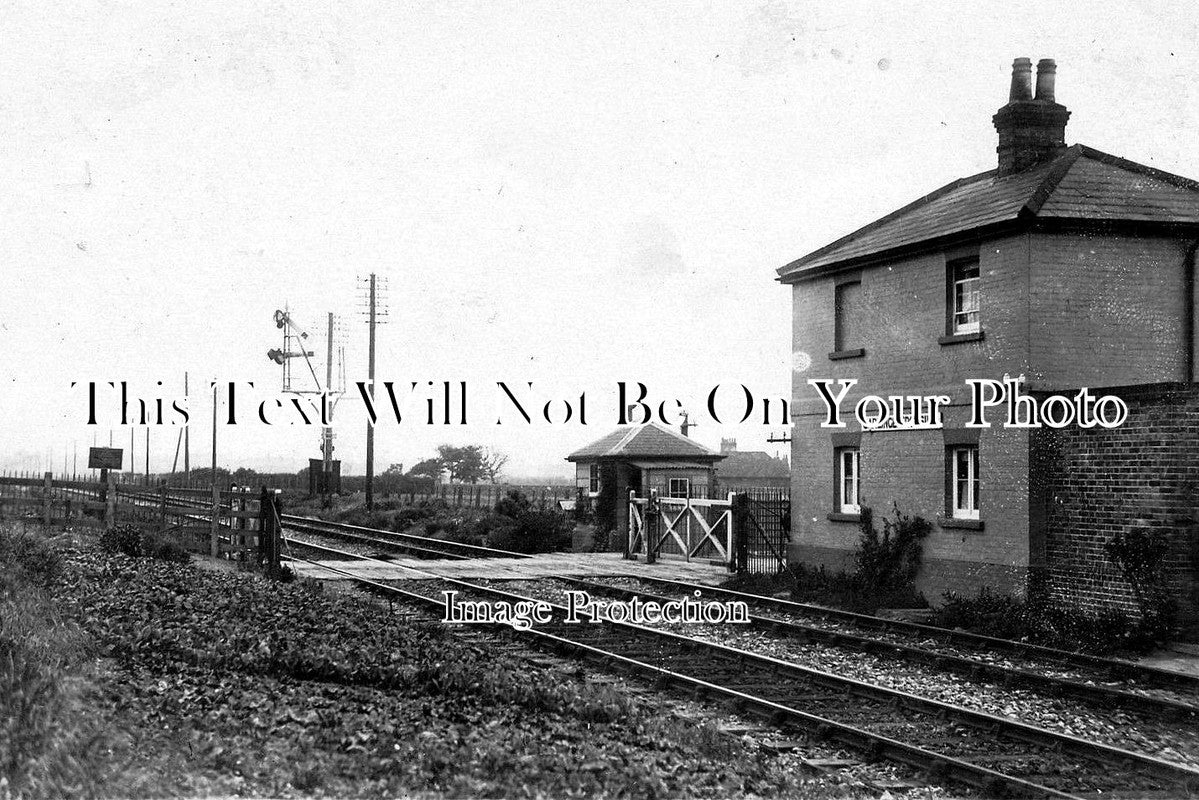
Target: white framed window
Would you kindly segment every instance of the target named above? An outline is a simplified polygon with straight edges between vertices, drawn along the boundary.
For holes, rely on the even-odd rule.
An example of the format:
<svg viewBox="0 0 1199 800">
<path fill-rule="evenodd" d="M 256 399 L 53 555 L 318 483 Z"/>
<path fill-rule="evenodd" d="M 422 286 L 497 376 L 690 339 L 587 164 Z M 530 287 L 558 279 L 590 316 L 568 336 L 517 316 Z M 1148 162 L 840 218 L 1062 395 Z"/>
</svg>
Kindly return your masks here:
<svg viewBox="0 0 1199 800">
<path fill-rule="evenodd" d="M 600 473 L 598 463 L 592 463 L 589 468 L 589 493 L 595 495 L 599 493 L 600 489 Z"/>
<path fill-rule="evenodd" d="M 688 498 L 690 493 L 690 480 L 687 478 L 669 478 L 668 483 L 668 496 L 672 498 Z"/>
<path fill-rule="evenodd" d="M 952 303 L 950 333 L 955 334 L 973 333 L 981 330 L 980 318 L 981 293 L 979 264 L 977 259 L 966 259 L 951 263 L 951 299 Z"/>
<path fill-rule="evenodd" d="M 837 508 L 842 513 L 860 513 L 860 458 L 859 449 L 855 447 L 837 449 Z"/>
<path fill-rule="evenodd" d="M 979 520 L 979 454 L 977 446 L 959 446 L 951 449 L 951 484 L 952 488 L 951 511 L 954 518 Z"/>
</svg>

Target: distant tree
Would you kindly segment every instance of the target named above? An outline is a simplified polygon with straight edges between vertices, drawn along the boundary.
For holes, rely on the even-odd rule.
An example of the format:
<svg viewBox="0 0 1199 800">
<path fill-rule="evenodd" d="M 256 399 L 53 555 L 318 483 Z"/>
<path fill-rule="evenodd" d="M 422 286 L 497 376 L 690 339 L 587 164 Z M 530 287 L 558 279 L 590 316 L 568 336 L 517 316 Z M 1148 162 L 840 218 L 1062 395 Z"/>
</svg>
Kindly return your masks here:
<svg viewBox="0 0 1199 800">
<path fill-rule="evenodd" d="M 190 479 L 193 484 L 204 485 L 213 483 L 213 470 L 207 467 L 191 469 Z M 233 482 L 231 473 L 225 468 L 218 467 L 216 471 L 216 484 L 222 488 L 227 488 L 229 484 Z"/>
<path fill-rule="evenodd" d="M 492 450 L 488 448 L 483 450 L 481 454 L 484 477 L 489 483 L 497 483 L 500 475 L 509 460 L 509 456 Z"/>
<path fill-rule="evenodd" d="M 404 473 L 403 463 L 393 463 L 385 470 L 380 474 L 385 475 L 403 475 Z"/>
<path fill-rule="evenodd" d="M 415 478 L 431 479 L 435 480 L 439 478 L 442 472 L 442 464 L 439 458 L 429 458 L 419 462 L 406 473 L 408 477 Z"/>
<path fill-rule="evenodd" d="M 442 445 L 438 447 L 438 460 L 443 468 L 447 471 L 451 482 L 457 481 L 463 483 L 477 483 L 486 476 L 484 465 L 484 458 L 483 449 L 477 445 L 460 446 Z"/>
<path fill-rule="evenodd" d="M 231 474 L 230 479 L 231 483 L 241 486 L 254 486 L 258 485 L 262 482 L 261 477 L 255 470 L 242 467 L 237 469 Z"/>
</svg>

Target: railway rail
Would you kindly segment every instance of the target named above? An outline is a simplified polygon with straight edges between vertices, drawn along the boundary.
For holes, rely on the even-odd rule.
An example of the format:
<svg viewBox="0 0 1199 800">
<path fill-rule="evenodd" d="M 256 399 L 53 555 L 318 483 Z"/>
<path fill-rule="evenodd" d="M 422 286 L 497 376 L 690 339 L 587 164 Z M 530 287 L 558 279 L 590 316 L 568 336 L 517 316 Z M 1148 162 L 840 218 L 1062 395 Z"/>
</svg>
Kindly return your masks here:
<svg viewBox="0 0 1199 800">
<path fill-rule="evenodd" d="M 311 534 L 333 537 L 375 547 L 388 547 L 411 553 L 423 558 L 449 558 L 458 559 L 481 558 L 530 558 L 528 554 L 410 534 L 387 531 L 344 523 L 339 523 L 285 514 L 280 517 L 284 528 Z"/>
<path fill-rule="evenodd" d="M 968 784 L 991 796 L 1002 794 L 1043 797 L 1131 797 L 1146 798 L 1192 796 L 1199 790 L 1199 771 L 1138 753 L 801 666 L 743 650 L 658 629 L 607 620 L 600 624 L 571 625 L 558 620 L 513 634 L 530 637 L 536 643 L 652 679 L 659 688 L 683 689 L 699 698 L 722 701 L 783 727 L 800 728 L 862 751 L 870 757 L 890 759 L 928 772 L 935 780 Z M 530 601 L 527 597 L 500 589 L 430 574 L 415 592 L 368 579 L 348 569 L 331 568 L 360 585 L 395 598 L 426 606 L 443 607 L 439 593 L 450 588 L 462 594 L 509 602 Z M 346 559 L 376 560 L 328 547 L 321 548 Z"/>
<path fill-rule="evenodd" d="M 346 540 L 363 546 L 389 548 L 412 554 L 422 559 L 529 558 L 528 554 L 417 535 L 397 532 L 283 513 L 280 518 L 283 527 L 304 533 Z M 167 493 L 167 513 L 174 516 L 198 519 L 202 517 L 191 512 L 211 508 L 211 503 Z M 134 493 L 127 495 L 133 502 L 156 508 L 160 506 L 163 497 L 153 493 Z"/>
<path fill-rule="evenodd" d="M 1158 696 L 1094 682 L 1085 678 L 1070 678 L 1038 671 L 1035 664 L 1017 665 L 938 650 L 892 638 L 875 638 L 848 630 L 843 626 L 830 626 L 803 622 L 784 616 L 761 612 L 772 607 L 769 602 L 755 604 L 759 612 L 750 614 L 750 624 L 780 636 L 825 643 L 836 647 L 927 664 L 963 675 L 973 681 L 993 681 L 1008 686 L 1023 686 L 1054 696 L 1066 696 L 1108 707 L 1117 707 L 1139 712 L 1149 711 L 1169 719 L 1199 722 L 1199 695 L 1182 699 Z M 589 580 L 561 577 L 556 580 L 589 592 L 627 599 L 635 596 L 665 602 L 696 591 L 726 596 L 712 587 L 681 583 L 673 595 L 642 591 Z M 735 599 L 744 599 L 744 595 L 734 592 Z M 1199 691 L 1199 680 L 1194 681 Z"/>
<path fill-rule="evenodd" d="M 911 646 L 913 640 L 945 660 L 931 662 L 951 666 L 955 657 L 968 657 L 980 663 L 978 675 L 1005 675 L 991 670 L 992 666 L 1003 667 L 1005 661 L 1018 662 L 1023 666 L 1011 667 L 1012 671 L 1064 678 L 1078 683 L 1116 686 L 1136 696 L 1136 700 L 1169 713 L 1199 711 L 1199 677 L 1136 663 L 1131 661 L 1063 650 L 913 622 L 890 619 L 798 602 L 653 576 L 638 575 L 633 581 L 677 594 L 702 590 L 707 596 L 744 601 L 757 615 L 847 632 L 867 632 L 881 636 L 879 648 Z M 1031 677 L 1012 673 L 1008 680 L 1019 682 Z"/>
<path fill-rule="evenodd" d="M 635 581 L 681 595 L 700 590 L 707 595 L 744 601 L 754 609 L 754 624 L 774 631 L 882 655 L 896 655 L 958 672 L 974 680 L 992 680 L 1139 711 L 1147 710 L 1175 719 L 1195 719 L 1199 712 L 1199 678 L 1118 659 L 1111 659 L 916 623 L 895 620 L 652 576 L 638 576 Z M 286 514 L 282 516 L 285 527 L 302 532 L 339 538 L 372 547 L 395 549 L 424 558 L 529 558 L 526 554 Z M 592 590 L 619 593 L 626 590 L 604 583 L 585 582 L 578 584 Z"/>
<path fill-rule="evenodd" d="M 701 590 L 706 596 L 741 600 L 755 610 L 756 624 L 844 646 L 855 646 L 867 652 L 900 654 L 944 668 L 961 671 L 976 679 L 995 679 L 1011 684 L 1053 690 L 1068 696 L 1105 700 L 1122 707 L 1149 708 L 1161 714 L 1184 718 L 1199 713 L 1199 678 L 1128 661 L 1068 651 L 962 631 L 880 617 L 648 575 L 629 579 L 679 595 Z M 525 554 L 293 515 L 283 515 L 284 526 L 298 531 L 344 539 L 373 547 L 392 548 L 427 558 L 530 558 Z M 597 583 L 590 588 L 619 592 L 620 587 Z M 158 501 L 158 495 L 146 495 L 144 499 Z"/>
</svg>

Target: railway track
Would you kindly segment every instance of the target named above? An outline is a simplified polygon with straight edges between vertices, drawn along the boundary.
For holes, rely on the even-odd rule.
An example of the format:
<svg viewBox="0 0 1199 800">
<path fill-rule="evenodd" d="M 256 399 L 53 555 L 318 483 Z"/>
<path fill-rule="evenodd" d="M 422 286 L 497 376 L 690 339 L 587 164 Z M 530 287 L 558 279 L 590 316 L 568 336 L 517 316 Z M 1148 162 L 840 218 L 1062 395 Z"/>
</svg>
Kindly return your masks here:
<svg viewBox="0 0 1199 800">
<path fill-rule="evenodd" d="M 927 772 L 935 781 L 970 785 L 990 796 L 1009 795 L 1044 797 L 1187 797 L 1199 790 L 1199 771 L 1145 755 L 775 659 L 736 648 L 652 628 L 606 620 L 601 624 L 565 624 L 563 608 L 557 607 L 555 621 L 513 634 L 528 637 L 539 645 L 649 678 L 660 688 L 687 691 L 697 698 L 723 702 L 784 728 L 797 728 L 857 749 L 869 757 L 890 759 Z M 361 585 L 390 597 L 430 607 L 444 607 L 441 591 L 454 590 L 465 596 L 515 603 L 532 599 L 505 590 L 432 575 L 414 591 L 367 579 L 347 569 L 331 568 Z M 332 548 L 322 548 L 347 560 L 363 557 Z"/>
<path fill-rule="evenodd" d="M 821 625 L 816 621 L 802 622 L 793 616 L 770 612 L 773 606 L 767 601 L 753 604 L 750 616 L 751 625 L 800 642 L 820 642 L 836 647 L 929 665 L 956 673 L 976 682 L 989 681 L 1007 686 L 1023 686 L 1051 696 L 1071 697 L 1106 708 L 1116 707 L 1136 712 L 1149 712 L 1170 720 L 1199 723 L 1199 694 L 1171 692 L 1171 698 L 1129 690 L 1125 681 L 1116 686 L 1095 682 L 1096 676 L 1089 673 L 1075 678 L 1041 672 L 1036 663 L 1014 664 L 1012 658 L 1001 662 L 923 646 L 927 642 L 900 636 L 881 638 L 866 636 L 842 626 Z M 666 595 L 593 581 L 571 578 L 557 578 L 564 583 L 591 593 L 626 599 L 636 596 L 664 602 L 699 591 L 707 595 L 729 596 L 724 592 L 707 586 L 677 582 L 677 591 Z M 733 600 L 749 596 L 732 593 Z M 1193 679 L 1198 691 L 1199 679 Z"/>
<path fill-rule="evenodd" d="M 779 632 L 878 654 L 898 655 L 961 673 L 975 680 L 993 680 L 1130 709 L 1151 711 L 1176 719 L 1194 719 L 1199 712 L 1199 678 L 1123 660 L 1100 657 L 916 623 L 895 620 L 687 582 L 640 575 L 630 580 L 674 595 L 703 591 L 705 595 L 745 601 L 754 611 L 755 624 Z M 424 558 L 529 558 L 526 554 L 298 516 L 283 514 L 284 527 L 302 532 L 341 539 L 372 548 L 394 549 Z M 626 590 L 609 584 L 583 582 L 584 588 L 618 594 Z M 147 495 L 145 501 L 157 501 L 157 496 Z M 643 596 L 657 592 L 640 592 Z"/>
<path fill-rule="evenodd" d="M 979 676 L 991 676 L 1017 684 L 1033 685 L 1039 675 L 1068 693 L 1074 693 L 1070 683 L 1122 690 L 1126 695 L 1107 695 L 1112 702 L 1142 704 L 1164 713 L 1184 715 L 1199 712 L 1199 678 L 1128 661 L 1063 650 L 923 624 L 890 619 L 669 579 L 640 575 L 630 581 L 673 595 L 702 590 L 707 596 L 745 601 L 754 615 L 807 627 L 815 627 L 861 639 L 863 633 L 873 634 L 863 646 L 882 652 L 889 648 L 904 650 L 912 646 L 927 651 L 929 663 L 952 668 L 963 657 L 972 663 L 964 666 Z M 1067 683 L 1056 683 L 1058 677 Z"/>
<path fill-rule="evenodd" d="M 306 533 L 341 539 L 370 547 L 392 548 L 424 558 L 444 558 L 461 559 L 484 558 L 530 558 L 527 554 L 409 534 L 388 531 L 342 523 L 284 514 L 281 519 L 284 528 Z"/>
<path fill-rule="evenodd" d="M 528 558 L 528 554 L 404 533 L 390 531 L 296 515 L 283 514 L 280 519 L 283 528 L 307 534 L 344 540 L 364 547 L 393 549 L 425 559 Z M 167 512 L 173 516 L 194 519 L 208 519 L 189 512 L 211 508 L 211 504 L 191 498 L 168 494 Z M 152 493 L 135 493 L 127 495 L 130 501 L 148 508 L 159 508 L 162 496 Z M 304 544 L 299 540 L 291 539 L 295 544 Z"/>
</svg>

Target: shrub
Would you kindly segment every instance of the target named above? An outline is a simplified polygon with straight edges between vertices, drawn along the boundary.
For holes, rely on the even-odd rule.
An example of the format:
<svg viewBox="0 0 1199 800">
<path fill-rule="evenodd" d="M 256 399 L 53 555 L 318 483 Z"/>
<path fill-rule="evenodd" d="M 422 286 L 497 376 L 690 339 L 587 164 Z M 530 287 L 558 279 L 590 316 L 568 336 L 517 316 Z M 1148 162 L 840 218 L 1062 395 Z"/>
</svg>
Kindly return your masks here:
<svg viewBox="0 0 1199 800">
<path fill-rule="evenodd" d="M 934 616 L 933 624 L 951 628 L 959 628 L 984 635 L 1029 642 L 1054 648 L 1104 654 L 1123 649 L 1144 650 L 1151 648 L 1160 633 L 1154 624 L 1137 620 L 1114 609 L 1087 612 L 1057 605 L 1044 598 L 1028 600 L 996 593 L 988 587 L 982 587 L 974 597 L 947 592 L 943 596 L 943 603 Z"/>
<path fill-rule="evenodd" d="M 176 563 L 187 563 L 190 558 L 190 554 L 179 542 L 166 536 L 155 534 L 145 534 L 142 539 L 142 552 L 144 556 Z"/>
<path fill-rule="evenodd" d="M 569 544 L 574 525 L 568 516 L 556 508 L 543 503 L 534 505 L 524 493 L 513 489 L 496 504 L 487 535 L 488 546 L 523 553 L 553 552 Z"/>
<path fill-rule="evenodd" d="M 61 571 L 61 559 L 58 553 L 50 548 L 44 541 L 25 534 L 9 533 L 0 534 L 0 570 L 19 572 L 23 580 L 40 587 L 47 587 L 57 579 Z"/>
<path fill-rule="evenodd" d="M 517 490 L 509 490 L 495 505 L 494 512 L 499 515 L 515 519 L 535 508 L 532 501 L 524 492 Z"/>
<path fill-rule="evenodd" d="M 449 513 L 451 509 L 447 503 L 439 499 L 423 500 L 414 505 L 405 506 L 396 513 L 392 521 L 392 529 L 398 532 L 402 532 L 424 521 Z"/>
<path fill-rule="evenodd" d="M 99 543 L 101 548 L 107 552 L 123 554 L 132 557 L 142 556 L 141 533 L 134 525 L 119 525 L 106 529 L 100 536 Z"/>
<path fill-rule="evenodd" d="M 617 507 L 622 498 L 617 498 L 616 489 L 617 472 L 614 465 L 606 464 L 600 464 L 600 490 L 594 502 L 594 511 L 597 533 L 596 542 L 609 538 L 602 535 L 611 532 L 624 533 L 616 531 Z M 614 549 L 624 549 L 623 546 Z"/>
<path fill-rule="evenodd" d="M 1105 546 L 1105 551 L 1110 561 L 1115 564 L 1132 590 L 1140 613 L 1142 626 L 1147 634 L 1152 630 L 1157 637 L 1167 638 L 1173 630 L 1176 612 L 1175 605 L 1170 595 L 1164 567 L 1169 544 L 1164 535 L 1146 526 L 1137 526 L 1126 532 L 1120 531 Z"/>
<path fill-rule="evenodd" d="M 99 542 L 101 549 L 107 552 L 122 554 L 131 557 L 146 557 L 178 563 L 187 563 L 190 557 L 186 549 L 177 541 L 165 535 L 140 531 L 135 525 L 121 525 L 107 529 L 101 534 Z"/>
<path fill-rule="evenodd" d="M 859 549 L 855 556 L 856 570 L 855 578 L 863 589 L 872 588 L 881 592 L 891 592 L 913 586 L 921 561 L 923 540 L 931 531 L 932 525 L 922 517 L 903 515 L 894 504 L 893 519 L 884 519 L 881 537 L 874 526 L 872 511 L 869 507 L 862 507 L 861 512 Z"/>
</svg>

